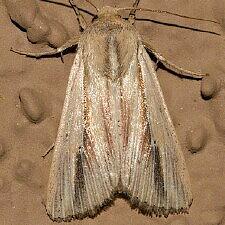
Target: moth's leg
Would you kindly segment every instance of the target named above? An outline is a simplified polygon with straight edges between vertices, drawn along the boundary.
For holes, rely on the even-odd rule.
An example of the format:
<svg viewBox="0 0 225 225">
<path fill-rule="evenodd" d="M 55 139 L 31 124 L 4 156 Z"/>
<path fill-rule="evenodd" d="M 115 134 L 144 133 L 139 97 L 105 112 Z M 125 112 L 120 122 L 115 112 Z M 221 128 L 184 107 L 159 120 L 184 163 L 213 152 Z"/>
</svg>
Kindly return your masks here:
<svg viewBox="0 0 225 225">
<path fill-rule="evenodd" d="M 73 38 L 72 38 L 69 40 L 64 44 L 60 47 L 56 49 L 51 50 L 43 52 L 36 53 L 32 52 L 27 52 L 19 50 L 18 50 L 11 48 L 10 50 L 14 52 L 19 54 L 28 56 L 32 57 L 36 57 L 36 58 L 44 56 L 48 56 L 55 55 L 59 53 L 61 53 L 65 50 L 74 46 L 77 45 L 79 38 L 77 37 Z"/>
<path fill-rule="evenodd" d="M 136 9 L 132 9 L 129 14 L 128 21 L 133 25 L 135 21 L 135 19 Z M 135 0 L 134 4 L 133 5 L 134 8 L 137 8 L 138 4 L 139 4 L 140 0 Z"/>
<path fill-rule="evenodd" d="M 187 77 L 200 79 L 208 74 L 199 73 L 190 71 L 176 65 L 165 58 L 157 51 L 146 41 L 145 41 L 143 37 L 142 38 L 142 42 L 146 49 L 152 53 L 154 54 L 154 55 L 157 59 L 159 61 L 165 66 L 169 69 L 170 69 L 178 74 L 182 74 L 180 75 Z"/>
<path fill-rule="evenodd" d="M 158 58 L 155 64 L 154 69 L 156 72 L 159 66 L 159 62 Z"/>
<path fill-rule="evenodd" d="M 44 155 L 41 156 L 44 158 L 53 150 L 53 149 L 55 145 L 55 143 L 53 143 L 47 150 Z"/>
<path fill-rule="evenodd" d="M 87 23 L 85 19 L 81 13 L 80 12 L 77 6 L 75 5 L 77 4 L 74 4 L 73 0 L 69 0 L 69 2 L 75 13 L 79 26 L 81 32 L 86 29 L 87 25 Z"/>
</svg>

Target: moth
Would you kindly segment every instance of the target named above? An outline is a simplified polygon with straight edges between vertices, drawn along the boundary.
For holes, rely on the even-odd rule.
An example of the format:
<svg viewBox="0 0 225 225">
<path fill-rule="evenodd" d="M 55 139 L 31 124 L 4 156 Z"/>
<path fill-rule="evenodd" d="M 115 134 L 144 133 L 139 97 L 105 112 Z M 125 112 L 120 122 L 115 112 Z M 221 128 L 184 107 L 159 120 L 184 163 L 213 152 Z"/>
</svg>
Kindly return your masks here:
<svg viewBox="0 0 225 225">
<path fill-rule="evenodd" d="M 125 9 L 119 9 L 107 6 L 99 9 L 97 16 L 78 39 L 74 38 L 58 49 L 43 53 L 27 53 L 20 51 L 15 51 L 21 54 L 37 57 L 59 53 L 72 46 L 77 45 L 77 52 L 71 69 L 61 118 L 56 141 L 49 178 L 46 209 L 48 214 L 52 220 L 61 221 L 68 221 L 73 219 L 96 215 L 103 206 L 114 199 L 115 193 L 123 193 L 128 197 L 132 206 L 147 215 L 166 216 L 175 213 L 183 213 L 187 212 L 192 202 L 189 177 L 180 145 L 156 75 L 155 66 L 146 51 L 153 53 L 158 60 L 174 71 L 185 76 L 195 78 L 201 78 L 204 74 L 196 73 L 183 69 L 171 63 L 153 49 L 137 31 L 133 25 L 133 19 L 139 1 L 135 0 L 127 21 L 120 17 L 119 11 Z M 79 19 L 79 11 L 75 8 Z"/>
</svg>

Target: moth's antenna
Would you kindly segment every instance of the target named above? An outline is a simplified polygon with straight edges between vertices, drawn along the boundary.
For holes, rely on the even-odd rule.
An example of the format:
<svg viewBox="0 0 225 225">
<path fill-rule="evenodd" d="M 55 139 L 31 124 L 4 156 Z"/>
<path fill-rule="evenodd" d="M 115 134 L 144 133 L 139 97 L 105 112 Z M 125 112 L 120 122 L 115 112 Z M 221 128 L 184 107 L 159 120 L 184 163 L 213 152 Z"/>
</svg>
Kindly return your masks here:
<svg viewBox="0 0 225 225">
<path fill-rule="evenodd" d="M 220 24 L 219 22 L 212 20 L 200 18 L 192 17 L 184 15 L 183 15 L 176 13 L 171 12 L 164 10 L 157 10 L 153 9 L 141 8 L 127 7 L 129 8 L 119 8 L 117 9 L 118 11 L 123 10 L 135 10 L 133 9 L 143 11 L 148 11 L 156 13 L 161 13 L 168 14 L 184 18 L 186 18 L 190 19 L 203 21 L 210 22 L 218 24 Z"/>
<path fill-rule="evenodd" d="M 89 0 L 84 0 L 87 2 L 93 7 L 94 7 L 97 12 L 99 12 L 99 9 Z"/>
<path fill-rule="evenodd" d="M 41 1 L 46 2 L 62 6 L 70 8 L 72 8 L 71 4 L 61 3 L 63 2 L 57 2 L 53 0 L 38 0 Z M 96 14 L 90 12 L 85 9 L 81 8 L 76 6 L 77 9 L 81 11 L 94 17 L 96 17 Z M 73 4 L 74 6 L 76 5 L 74 4 Z"/>
</svg>

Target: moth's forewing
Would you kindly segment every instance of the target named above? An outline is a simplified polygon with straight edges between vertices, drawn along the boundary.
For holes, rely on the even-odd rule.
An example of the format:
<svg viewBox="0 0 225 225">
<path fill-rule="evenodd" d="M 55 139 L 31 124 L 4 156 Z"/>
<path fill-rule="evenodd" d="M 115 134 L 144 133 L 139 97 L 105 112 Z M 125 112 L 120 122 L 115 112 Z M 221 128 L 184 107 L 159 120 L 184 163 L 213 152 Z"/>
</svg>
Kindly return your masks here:
<svg viewBox="0 0 225 225">
<path fill-rule="evenodd" d="M 128 138 L 132 143 L 131 147 L 127 149 L 125 164 L 129 162 L 124 173 L 127 180 L 125 186 L 128 190 L 131 196 L 131 201 L 143 212 L 149 214 L 164 215 L 166 216 L 171 213 L 187 212 L 192 202 L 192 197 L 190 189 L 189 175 L 186 168 L 182 151 L 171 120 L 153 64 L 142 44 L 138 45 L 138 65 L 140 66 L 137 73 L 138 87 L 140 93 L 139 98 L 140 109 L 136 111 L 135 119 L 142 114 L 140 122 L 138 123 L 139 127 L 143 124 L 141 130 L 133 129 L 133 138 Z M 134 104 L 133 109 L 138 108 Z"/>
</svg>

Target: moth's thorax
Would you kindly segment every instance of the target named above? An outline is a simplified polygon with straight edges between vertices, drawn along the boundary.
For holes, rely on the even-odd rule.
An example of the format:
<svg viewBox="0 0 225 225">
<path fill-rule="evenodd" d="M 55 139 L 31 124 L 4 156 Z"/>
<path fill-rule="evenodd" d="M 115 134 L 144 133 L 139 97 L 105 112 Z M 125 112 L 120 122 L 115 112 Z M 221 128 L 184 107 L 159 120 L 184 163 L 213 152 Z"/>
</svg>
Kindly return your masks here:
<svg viewBox="0 0 225 225">
<path fill-rule="evenodd" d="M 118 15 L 113 13 L 113 10 L 109 16 L 104 14 L 107 10 L 111 10 L 111 6 L 109 9 L 105 8 L 101 15 L 103 16 L 93 22 L 91 26 L 87 28 L 84 32 L 80 43 L 80 47 L 83 48 L 84 57 L 87 64 L 87 68 L 93 71 L 100 76 L 106 77 L 114 81 L 123 76 L 124 73 L 129 67 L 135 56 L 137 52 L 138 46 L 140 39 L 135 27 L 128 22 L 123 19 Z"/>
</svg>

